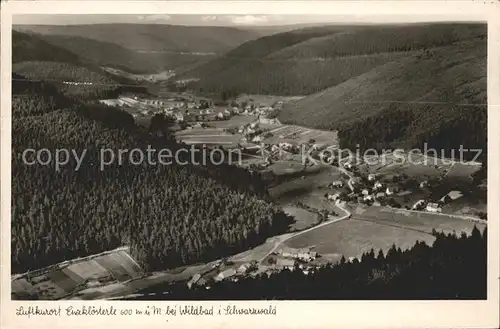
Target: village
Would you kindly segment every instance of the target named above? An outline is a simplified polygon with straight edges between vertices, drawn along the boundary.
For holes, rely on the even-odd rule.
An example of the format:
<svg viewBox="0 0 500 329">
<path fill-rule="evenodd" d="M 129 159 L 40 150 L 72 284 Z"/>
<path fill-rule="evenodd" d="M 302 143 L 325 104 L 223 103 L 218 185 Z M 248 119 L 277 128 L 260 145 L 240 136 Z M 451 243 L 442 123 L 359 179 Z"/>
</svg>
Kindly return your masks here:
<svg viewBox="0 0 500 329">
<path fill-rule="evenodd" d="M 244 152 L 245 158 L 239 165 L 254 171 L 268 172 L 273 170 L 272 165 L 285 159 L 289 162 L 297 162 L 297 170 L 303 170 L 308 166 L 314 166 L 314 160 L 302 164 L 299 156 L 304 145 L 309 149 L 313 149 L 311 157 L 322 161 L 338 168 L 342 174 L 340 179 L 329 182 L 330 191 L 324 194 L 326 199 L 332 201 L 339 200 L 369 206 L 385 206 L 437 213 L 448 212 L 446 205 L 462 197 L 463 191 L 451 189 L 434 193 L 428 192 L 439 186 L 444 178 L 453 170 L 468 180 L 473 172 L 479 169 L 480 163 L 456 164 L 452 161 L 447 163 L 433 157 L 428 165 L 426 155 L 416 155 L 421 158 L 420 164 L 414 159 L 409 163 L 398 163 L 393 154 L 383 154 L 376 165 L 370 165 L 363 157 L 343 156 L 341 151 L 334 155 L 339 148 L 335 132 L 323 131 L 297 126 L 283 125 L 275 117 L 286 101 L 278 99 L 259 102 L 251 98 L 227 101 L 225 106 L 215 105 L 213 100 L 188 94 L 168 97 L 145 97 L 133 94 L 120 96 L 115 100 L 101 100 L 106 104 L 118 107 L 128 112 L 137 120 L 161 113 L 171 118 L 176 124 L 173 129 L 177 140 L 182 143 L 229 149 L 239 149 Z M 273 174 L 281 174 L 275 170 Z"/>
<path fill-rule="evenodd" d="M 330 213 L 323 220 L 325 224 L 342 219 L 350 219 L 350 213 L 369 208 L 402 210 L 407 212 L 426 213 L 437 215 L 455 214 L 459 199 L 464 198 L 464 191 L 441 186 L 444 179 L 453 169 L 468 180 L 473 172 L 479 168 L 480 164 L 472 163 L 463 165 L 441 162 L 426 164 L 425 155 L 419 155 L 422 160 L 411 163 L 398 163 L 392 154 L 383 154 L 384 161 L 373 165 L 361 157 L 343 156 L 339 148 L 336 132 L 316 130 L 299 126 L 282 124 L 274 117 L 284 104 L 283 100 L 260 103 L 251 99 L 229 102 L 225 105 L 214 105 L 213 101 L 207 98 L 190 96 L 162 98 L 150 98 L 133 95 L 124 95 L 115 100 L 101 101 L 109 105 L 117 106 L 130 113 L 137 121 L 160 113 L 170 117 L 176 125 L 174 132 L 177 140 L 182 143 L 229 149 L 239 148 L 246 157 L 239 165 L 260 173 L 269 173 L 276 178 L 292 174 L 292 182 L 301 181 L 307 185 L 310 179 L 317 183 L 307 195 L 298 197 L 299 200 L 308 199 L 310 204 L 323 204 L 316 208 L 297 202 L 298 207 L 317 214 Z M 268 275 L 284 270 L 298 270 L 307 275 L 320 266 L 332 261 L 331 255 L 318 253 L 314 244 L 308 242 L 305 246 L 292 247 L 284 243 L 277 243 L 273 250 L 260 257 L 254 255 L 243 260 L 230 258 L 220 260 L 191 274 L 190 279 L 184 278 L 189 288 L 199 286 L 209 289 L 213 283 L 226 280 L 237 281 L 247 277 L 255 277 L 264 273 Z M 302 163 L 300 153 L 304 145 L 313 150 L 311 154 L 312 161 Z M 329 175 L 306 176 L 311 169 L 326 167 L 323 163 L 327 163 Z M 340 203 L 349 209 L 341 219 L 336 213 Z M 321 226 L 321 221 L 308 224 L 308 228 Z M 347 255 L 347 261 L 352 261 L 360 255 Z M 464 214 L 480 217 L 477 211 L 471 208 L 473 213 Z M 325 160 L 322 164 L 315 164 L 314 160 Z M 321 191 L 322 201 L 320 196 L 315 191 Z M 335 157 L 335 151 L 340 151 Z"/>
<path fill-rule="evenodd" d="M 246 277 L 250 277 L 254 278 L 263 273 L 269 276 L 283 270 L 290 270 L 288 271 L 298 270 L 307 275 L 320 265 L 314 261 L 321 256 L 311 248 L 292 248 L 284 246 L 279 251 L 271 253 L 260 262 L 256 260 L 239 264 L 226 259 L 220 260 L 213 264 L 211 269 L 202 274 L 198 273 L 194 275 L 187 283 L 187 287 L 201 286 L 210 289 L 211 284 L 225 280 L 236 282 L 241 279 Z"/>
</svg>

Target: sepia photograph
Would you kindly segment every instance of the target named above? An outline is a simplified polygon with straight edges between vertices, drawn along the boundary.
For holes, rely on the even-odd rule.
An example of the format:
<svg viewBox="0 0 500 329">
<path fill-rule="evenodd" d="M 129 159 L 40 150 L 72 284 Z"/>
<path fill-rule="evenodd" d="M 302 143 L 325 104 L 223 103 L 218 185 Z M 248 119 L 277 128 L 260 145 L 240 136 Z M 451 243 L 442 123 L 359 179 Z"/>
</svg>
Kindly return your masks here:
<svg viewBox="0 0 500 329">
<path fill-rule="evenodd" d="M 10 188 L 10 297 L 12 301 L 173 301 L 486 301 L 488 297 L 488 221 L 498 221 L 487 207 L 492 202 L 488 166 L 489 124 L 488 22 L 425 18 L 397 21 L 342 19 L 332 14 L 265 14 L 256 14 L 94 14 L 13 14 L 10 35 L 10 160 Z M 224 308 L 224 314 L 276 314 L 276 305 L 245 307 L 233 305 Z M 15 310 L 18 316 L 51 315 L 50 303 L 42 307 L 24 303 Z M 184 306 L 176 311 L 183 315 L 212 315 L 213 307 Z M 73 308 L 77 315 L 102 314 L 90 304 Z"/>
</svg>

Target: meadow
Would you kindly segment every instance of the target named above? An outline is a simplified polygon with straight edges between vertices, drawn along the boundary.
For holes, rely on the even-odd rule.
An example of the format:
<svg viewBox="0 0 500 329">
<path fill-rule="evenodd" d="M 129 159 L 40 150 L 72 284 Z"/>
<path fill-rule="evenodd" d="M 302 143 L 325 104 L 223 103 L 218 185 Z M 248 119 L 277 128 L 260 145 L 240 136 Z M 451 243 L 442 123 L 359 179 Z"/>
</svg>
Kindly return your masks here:
<svg viewBox="0 0 500 329">
<path fill-rule="evenodd" d="M 412 247 L 416 241 L 423 241 L 430 245 L 435 239 L 431 233 L 433 229 L 447 233 L 459 233 L 464 232 L 469 235 L 475 225 L 482 231 L 486 225 L 466 220 L 454 218 L 444 215 L 439 215 L 428 213 L 418 213 L 379 207 L 369 207 L 364 212 L 353 214 L 351 219 L 330 224 L 288 240 L 285 244 L 296 248 L 312 246 L 321 254 L 341 254 L 347 257 L 357 257 L 370 249 L 387 251 L 393 244 L 403 250 Z"/>
</svg>

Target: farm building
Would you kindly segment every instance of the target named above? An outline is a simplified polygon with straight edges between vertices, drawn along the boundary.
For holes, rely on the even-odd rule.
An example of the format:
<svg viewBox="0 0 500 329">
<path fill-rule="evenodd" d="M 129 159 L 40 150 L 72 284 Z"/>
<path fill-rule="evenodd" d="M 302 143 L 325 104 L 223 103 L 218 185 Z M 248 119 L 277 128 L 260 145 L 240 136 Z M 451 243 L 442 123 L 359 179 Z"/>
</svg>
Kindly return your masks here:
<svg viewBox="0 0 500 329">
<path fill-rule="evenodd" d="M 420 182 L 419 186 L 421 187 L 419 188 L 424 188 L 428 186 L 428 181 L 424 181 Z"/>
<path fill-rule="evenodd" d="M 221 281 L 230 277 L 236 274 L 236 270 L 233 268 L 229 268 L 231 269 L 228 269 L 219 273 L 214 279 L 216 281 Z"/>
<path fill-rule="evenodd" d="M 293 269 L 296 263 L 296 261 L 292 259 L 282 258 L 278 258 L 276 264 L 277 267 L 292 269 Z"/>
<path fill-rule="evenodd" d="M 122 282 L 142 276 L 142 270 L 128 254 L 128 248 L 125 247 L 114 250 L 86 257 L 68 261 L 35 271 L 16 276 L 12 281 L 12 295 L 14 299 L 28 297 L 42 300 L 47 299 L 59 299 L 83 289 L 107 284 L 113 282 Z"/>
<path fill-rule="evenodd" d="M 303 248 L 298 250 L 297 258 L 301 259 L 302 260 L 308 261 L 316 258 L 317 255 L 316 252 L 312 252 L 309 248 Z"/>
<path fill-rule="evenodd" d="M 430 212 L 442 212 L 442 210 L 441 206 L 437 203 L 428 203 L 426 207 L 426 210 Z"/>
<path fill-rule="evenodd" d="M 252 142 L 257 143 L 262 141 L 262 137 L 260 136 L 255 136 L 252 140 Z"/>
<path fill-rule="evenodd" d="M 374 187 L 374 189 L 381 189 L 383 188 L 383 184 L 379 182 L 375 182 Z"/>
<path fill-rule="evenodd" d="M 177 122 L 181 122 L 184 121 L 184 115 L 182 113 L 178 112 L 177 112 L 173 114 L 175 115 L 174 116 Z"/>
<path fill-rule="evenodd" d="M 380 199 L 385 197 L 385 193 L 383 192 L 378 192 L 377 194 L 376 192 L 375 198 Z"/>
<path fill-rule="evenodd" d="M 237 270 L 237 272 L 243 274 L 247 272 L 251 267 L 250 263 L 244 263 L 246 264 L 242 264 Z"/>
<path fill-rule="evenodd" d="M 392 187 L 387 187 L 386 190 L 386 195 L 391 195 L 395 193 L 396 191 L 396 189 Z"/>
<path fill-rule="evenodd" d="M 327 199 L 333 201 L 335 201 L 340 198 L 340 193 L 336 193 L 334 194 L 327 194 Z"/>
<path fill-rule="evenodd" d="M 450 191 L 448 194 L 441 198 L 441 201 L 445 202 L 447 198 L 448 196 L 450 200 L 455 200 L 463 196 L 462 192 L 458 191 Z"/>
</svg>

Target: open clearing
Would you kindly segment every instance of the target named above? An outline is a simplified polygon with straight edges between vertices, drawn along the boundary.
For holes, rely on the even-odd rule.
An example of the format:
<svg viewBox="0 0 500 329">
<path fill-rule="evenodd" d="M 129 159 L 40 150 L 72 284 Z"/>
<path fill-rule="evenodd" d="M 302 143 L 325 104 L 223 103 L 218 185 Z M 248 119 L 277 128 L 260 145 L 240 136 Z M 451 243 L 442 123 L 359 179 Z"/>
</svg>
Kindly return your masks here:
<svg viewBox="0 0 500 329">
<path fill-rule="evenodd" d="M 448 172 L 446 176 L 449 178 L 453 178 L 454 179 L 456 178 L 469 180 L 473 178 L 470 176 L 481 168 L 480 165 L 479 165 L 456 163 L 451 168 Z"/>
<path fill-rule="evenodd" d="M 176 132 L 176 139 L 187 144 L 221 144 L 235 146 L 240 142 L 241 136 L 239 135 L 233 135 L 222 132 L 220 129 L 206 128 L 194 128 L 190 130 L 184 130 Z"/>
<path fill-rule="evenodd" d="M 270 194 L 275 200 L 282 202 L 292 202 L 303 201 L 309 195 L 313 194 L 315 198 L 319 197 L 321 200 L 326 192 L 326 188 L 332 181 L 340 179 L 340 171 L 336 167 L 325 165 L 320 165 L 309 167 L 305 170 L 302 164 L 295 162 L 289 162 L 294 166 L 290 168 L 288 173 L 286 163 L 279 163 L 284 168 L 276 168 L 277 163 L 273 164 L 276 177 L 277 184 L 269 190 Z M 291 170 L 292 168 L 296 171 Z"/>
<path fill-rule="evenodd" d="M 410 160 L 408 157 L 402 158 L 402 154 L 398 153 L 396 157 L 394 154 L 385 154 L 378 157 L 367 157 L 365 163 L 359 165 L 359 171 L 366 174 L 373 173 L 389 178 L 396 175 L 405 174 L 410 177 L 420 179 L 426 179 L 438 177 L 443 175 L 450 169 L 452 165 L 439 159 L 428 159 L 426 164 L 424 157 L 420 155 L 412 155 Z"/>
<path fill-rule="evenodd" d="M 207 124 L 215 126 L 217 128 L 221 128 L 225 129 L 232 128 L 237 128 L 244 125 L 250 124 L 250 123 L 258 121 L 257 117 L 252 116 L 236 115 L 227 120 L 211 121 L 207 122 Z"/>
<path fill-rule="evenodd" d="M 306 96 L 286 96 L 264 95 L 259 95 L 255 94 L 251 95 L 247 94 L 241 94 L 236 100 L 236 102 L 240 103 L 244 101 L 258 105 L 265 106 L 271 106 L 279 101 L 286 102 L 297 100 L 304 98 Z"/>
<path fill-rule="evenodd" d="M 25 274 L 18 277 L 12 281 L 12 294 L 20 296 L 30 294 L 35 296 L 39 299 L 58 299 L 67 296 L 80 289 L 88 287 L 100 286 L 105 282 L 122 282 L 142 276 L 142 270 L 129 255 L 127 249 L 119 249 L 96 255 L 61 263 L 54 266 L 42 269 L 35 272 Z"/>
<path fill-rule="evenodd" d="M 383 225 L 378 224 L 373 222 L 350 219 L 331 224 L 288 240 L 285 244 L 291 247 L 298 248 L 312 246 L 321 254 L 341 254 L 347 257 L 359 257 L 365 252 L 370 251 L 370 249 L 387 251 L 393 244 L 403 249 L 407 249 L 413 246 L 416 241 L 424 241 L 429 244 L 433 242 L 435 238 L 430 234 Z"/>
<path fill-rule="evenodd" d="M 371 207 L 361 214 L 353 214 L 353 218 L 328 225 L 288 240 L 285 244 L 296 248 L 312 246 L 321 254 L 341 254 L 347 257 L 358 257 L 371 249 L 387 251 L 394 244 L 404 250 L 413 246 L 416 241 L 423 241 L 431 245 L 435 238 L 430 234 L 433 228 L 447 233 L 460 232 L 470 233 L 475 224 L 480 230 L 484 229 L 485 225 L 442 215 L 438 215 L 427 213 L 416 213 L 386 208 Z"/>
<path fill-rule="evenodd" d="M 294 144 L 300 144 L 308 142 L 313 139 L 315 144 L 319 144 L 338 145 L 338 141 L 337 132 L 333 131 L 326 131 L 306 128 L 304 127 L 289 125 L 282 125 L 278 127 L 271 130 L 270 133 L 274 135 L 264 140 L 264 143 L 271 144 L 277 144 L 282 142 L 286 142 Z"/>
<path fill-rule="evenodd" d="M 291 231 L 302 230 L 313 226 L 317 224 L 319 219 L 317 214 L 311 212 L 301 208 L 293 206 L 288 205 L 283 207 L 284 212 L 294 217 L 296 221 L 290 226 Z"/>
</svg>

